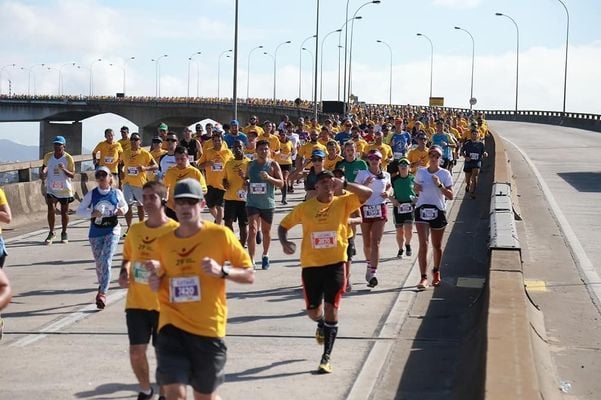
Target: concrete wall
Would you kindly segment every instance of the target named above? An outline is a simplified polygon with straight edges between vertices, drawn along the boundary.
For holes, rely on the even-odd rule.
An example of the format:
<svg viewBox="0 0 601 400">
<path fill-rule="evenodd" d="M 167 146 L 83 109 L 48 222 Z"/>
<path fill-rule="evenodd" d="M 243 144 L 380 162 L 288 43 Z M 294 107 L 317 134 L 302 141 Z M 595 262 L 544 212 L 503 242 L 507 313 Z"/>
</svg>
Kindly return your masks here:
<svg viewBox="0 0 601 400">
<path fill-rule="evenodd" d="M 64 123 L 55 123 L 47 121 L 41 121 L 40 124 L 39 149 L 39 157 L 41 160 L 47 152 L 53 151 L 52 139 L 56 136 L 64 136 L 66 140 L 65 150 L 72 155 L 78 155 L 82 154 L 82 122 Z"/>
</svg>

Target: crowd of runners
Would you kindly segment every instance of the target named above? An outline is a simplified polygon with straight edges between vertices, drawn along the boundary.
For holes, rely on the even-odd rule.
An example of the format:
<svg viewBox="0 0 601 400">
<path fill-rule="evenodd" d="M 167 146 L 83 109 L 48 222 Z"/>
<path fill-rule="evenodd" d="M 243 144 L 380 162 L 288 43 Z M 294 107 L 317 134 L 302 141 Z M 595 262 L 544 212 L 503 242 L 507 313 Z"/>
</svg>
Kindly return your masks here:
<svg viewBox="0 0 601 400">
<path fill-rule="evenodd" d="M 226 351 L 224 340 L 227 319 L 226 280 L 251 285 L 256 269 L 269 270 L 275 209 L 288 203 L 288 195 L 303 186 L 306 197 L 283 218 L 275 231 L 285 254 L 294 255 L 297 247 L 286 237 L 289 230 L 296 225 L 302 225 L 300 264 L 307 314 L 316 324 L 315 338 L 324 349 L 317 371 L 323 374 L 333 371 L 330 358 L 338 330 L 338 308 L 344 293 L 352 290 L 351 264 L 360 241 L 366 266 L 364 283 L 371 288 L 377 287 L 380 243 L 389 219 L 395 226 L 399 259 L 414 255 L 413 231 L 417 230 L 418 242 L 417 256 L 421 277 L 416 286 L 420 291 L 441 284 L 442 239 L 446 225 L 446 201 L 454 198 L 452 170 L 460 160 L 466 177 L 466 191 L 472 199 L 478 194 L 478 174 L 486 154 L 483 143 L 488 129 L 483 115 L 432 109 L 367 107 L 353 109 L 346 117 L 333 116 L 324 120 L 282 117 L 280 121 L 260 121 L 255 115 L 243 124 L 237 119 L 175 132 L 161 122 L 148 150 L 141 146 L 141 136 L 122 126 L 118 141 L 112 129 L 105 129 L 104 139 L 93 150 L 97 187 L 85 194 L 77 209 L 77 215 L 90 220 L 89 239 L 96 266 L 98 289 L 95 300 L 98 309 L 106 308 L 113 256 L 120 240 L 124 240 L 123 260 L 118 280 L 121 287 L 128 288 L 125 308 L 130 347 L 130 363 L 141 388 L 137 399 L 149 399 L 154 397 L 146 354 L 149 342 L 155 346 L 158 365 L 156 374 L 160 398 L 185 399 L 187 384 L 193 387 L 196 399 L 215 399 L 218 386 L 223 382 Z M 61 242 L 68 243 L 69 204 L 75 200 L 72 182 L 76 169 L 64 136 L 53 138 L 54 150 L 44 157 L 41 177 L 45 182 L 49 232 L 44 243 L 50 245 L 59 240 L 55 232 L 55 208 L 61 211 Z M 10 300 L 10 284 L 0 269 L 0 310 Z M 10 209 L 0 189 L 0 222 L 10 222 Z M 6 252 L 0 235 L 0 259 L 3 264 Z M 124 216 L 127 228 L 122 232 L 119 217 Z M 432 261 L 428 275 L 428 251 L 431 247 Z"/>
</svg>

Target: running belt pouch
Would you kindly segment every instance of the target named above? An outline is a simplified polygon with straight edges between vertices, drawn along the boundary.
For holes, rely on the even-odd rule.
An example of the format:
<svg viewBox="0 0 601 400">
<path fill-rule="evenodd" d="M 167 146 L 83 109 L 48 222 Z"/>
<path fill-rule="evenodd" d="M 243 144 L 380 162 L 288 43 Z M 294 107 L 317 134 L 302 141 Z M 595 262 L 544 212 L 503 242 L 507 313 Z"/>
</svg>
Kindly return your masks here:
<svg viewBox="0 0 601 400">
<path fill-rule="evenodd" d="M 100 224 L 96 223 L 95 218 L 92 219 L 92 223 L 97 227 L 104 228 L 112 228 L 118 225 L 118 220 L 117 216 L 111 216 L 109 217 L 103 217 L 101 222 Z"/>
</svg>

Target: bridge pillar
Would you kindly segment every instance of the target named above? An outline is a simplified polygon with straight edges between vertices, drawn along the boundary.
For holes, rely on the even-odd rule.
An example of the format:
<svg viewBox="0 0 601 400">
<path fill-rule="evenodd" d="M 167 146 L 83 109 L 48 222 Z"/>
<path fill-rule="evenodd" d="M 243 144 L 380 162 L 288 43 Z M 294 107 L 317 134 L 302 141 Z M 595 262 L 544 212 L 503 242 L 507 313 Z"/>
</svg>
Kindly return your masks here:
<svg viewBox="0 0 601 400">
<path fill-rule="evenodd" d="M 52 141 L 53 137 L 60 135 L 66 138 L 66 144 L 65 148 L 68 153 L 72 155 L 80 155 L 82 152 L 82 122 L 74 122 L 69 124 L 61 123 L 54 123 L 47 121 L 40 121 L 39 150 L 40 160 L 48 152 L 53 151 L 53 145 Z"/>
</svg>

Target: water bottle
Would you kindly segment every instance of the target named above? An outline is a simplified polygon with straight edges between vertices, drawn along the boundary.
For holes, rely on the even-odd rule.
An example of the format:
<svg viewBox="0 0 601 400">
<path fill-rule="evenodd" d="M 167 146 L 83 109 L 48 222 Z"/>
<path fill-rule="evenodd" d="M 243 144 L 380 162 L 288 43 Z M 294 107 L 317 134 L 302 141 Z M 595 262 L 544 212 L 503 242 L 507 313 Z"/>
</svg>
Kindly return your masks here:
<svg viewBox="0 0 601 400">
<path fill-rule="evenodd" d="M 99 212 L 100 210 L 101 215 L 100 217 L 96 217 L 95 219 L 95 223 L 98 225 L 100 225 L 102 223 L 104 212 L 105 214 L 105 206 L 103 203 L 98 210 Z"/>
</svg>

